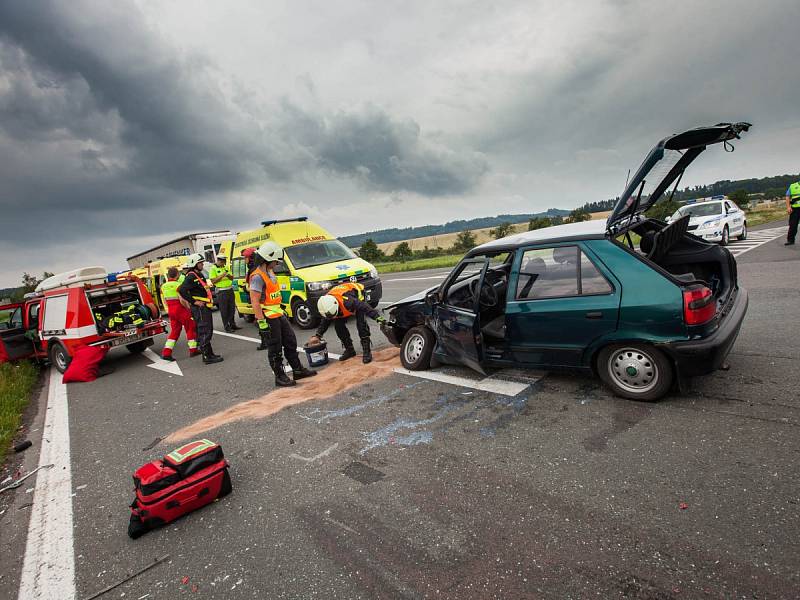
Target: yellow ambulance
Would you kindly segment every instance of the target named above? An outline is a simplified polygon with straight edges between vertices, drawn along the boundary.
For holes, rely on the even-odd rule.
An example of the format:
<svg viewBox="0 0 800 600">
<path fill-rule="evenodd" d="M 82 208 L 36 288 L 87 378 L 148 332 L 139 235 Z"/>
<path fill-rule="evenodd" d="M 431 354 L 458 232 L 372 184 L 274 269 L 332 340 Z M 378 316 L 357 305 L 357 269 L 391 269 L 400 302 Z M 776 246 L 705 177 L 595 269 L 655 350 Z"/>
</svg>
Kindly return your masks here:
<svg viewBox="0 0 800 600">
<path fill-rule="evenodd" d="M 174 266 L 180 270 L 185 262 L 185 257 L 181 256 L 163 258 L 149 263 L 147 267 L 151 283 L 148 287 L 154 300 L 163 314 L 167 312 L 166 306 L 163 298 L 161 294 L 161 287 L 167 280 L 167 272 L 169 268 Z"/>
<path fill-rule="evenodd" d="M 317 300 L 335 285 L 347 281 L 361 283 L 365 289 L 365 300 L 376 308 L 382 296 L 382 284 L 375 267 L 357 256 L 344 244 L 323 228 L 303 217 L 293 219 L 263 221 L 260 228 L 237 234 L 235 241 L 222 243 L 219 253 L 229 257 L 229 263 L 234 280 L 235 299 L 239 315 L 251 322 L 254 317 L 246 281 L 249 265 L 241 253 L 248 248 L 257 248 L 266 241 L 274 241 L 284 249 L 284 259 L 276 269 L 282 295 L 282 302 L 286 312 L 301 329 L 311 329 L 319 323 Z"/>
</svg>

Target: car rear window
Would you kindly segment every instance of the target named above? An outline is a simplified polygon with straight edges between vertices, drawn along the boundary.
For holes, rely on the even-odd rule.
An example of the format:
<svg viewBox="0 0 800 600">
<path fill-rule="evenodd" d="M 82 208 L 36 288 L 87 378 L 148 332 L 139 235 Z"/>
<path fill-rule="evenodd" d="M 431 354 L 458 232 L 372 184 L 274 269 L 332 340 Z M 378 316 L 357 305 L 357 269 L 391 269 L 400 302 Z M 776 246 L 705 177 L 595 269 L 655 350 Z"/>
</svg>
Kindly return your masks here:
<svg viewBox="0 0 800 600">
<path fill-rule="evenodd" d="M 561 246 L 550 248 L 533 249 L 525 252 L 522 257 L 517 285 L 516 300 L 528 300 L 611 293 L 613 288 L 588 257 L 576 246 Z"/>
</svg>

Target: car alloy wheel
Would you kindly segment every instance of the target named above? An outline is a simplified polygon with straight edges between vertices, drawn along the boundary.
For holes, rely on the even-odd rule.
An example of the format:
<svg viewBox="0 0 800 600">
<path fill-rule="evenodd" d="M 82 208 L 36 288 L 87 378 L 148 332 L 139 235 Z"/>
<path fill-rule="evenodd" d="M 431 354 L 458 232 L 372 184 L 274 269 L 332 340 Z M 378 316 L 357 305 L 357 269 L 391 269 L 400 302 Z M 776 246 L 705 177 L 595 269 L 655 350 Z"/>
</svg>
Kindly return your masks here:
<svg viewBox="0 0 800 600">
<path fill-rule="evenodd" d="M 608 372 L 616 385 L 632 394 L 640 394 L 648 392 L 658 384 L 660 374 L 655 360 L 641 349 L 624 347 L 611 354 L 608 361 Z"/>
<path fill-rule="evenodd" d="M 424 353 L 426 341 L 420 333 L 413 333 L 408 339 L 405 344 L 403 350 L 406 362 L 411 363 L 417 363 Z"/>
<path fill-rule="evenodd" d="M 722 235 L 721 245 L 723 246 L 727 246 L 729 242 L 729 229 L 727 225 L 726 224 L 723 230 Z"/>
<path fill-rule="evenodd" d="M 745 222 L 742 227 L 742 230 L 740 234 L 737 239 L 740 240 L 746 240 L 747 238 L 747 226 Z"/>
</svg>

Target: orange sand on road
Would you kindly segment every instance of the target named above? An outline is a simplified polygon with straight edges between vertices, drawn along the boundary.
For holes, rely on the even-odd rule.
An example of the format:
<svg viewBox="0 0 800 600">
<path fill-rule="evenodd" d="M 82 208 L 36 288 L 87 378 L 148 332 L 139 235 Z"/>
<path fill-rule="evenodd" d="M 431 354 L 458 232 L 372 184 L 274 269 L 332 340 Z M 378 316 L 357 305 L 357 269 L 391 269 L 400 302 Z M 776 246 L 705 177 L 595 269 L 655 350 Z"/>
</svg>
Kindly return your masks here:
<svg viewBox="0 0 800 600">
<path fill-rule="evenodd" d="M 392 373 L 394 368 L 400 366 L 398 350 L 393 348 L 373 352 L 373 362 L 367 365 L 363 364 L 359 356 L 342 363 L 335 361 L 318 371 L 317 376 L 299 381 L 296 386 L 289 388 L 278 388 L 260 398 L 240 403 L 220 412 L 204 418 L 169 435 L 163 442 L 172 443 L 195 437 L 207 431 L 229 423 L 245 419 L 260 419 L 274 414 L 286 407 L 314 400 L 325 400 L 356 386 L 387 377 Z M 264 377 L 271 376 L 271 372 L 265 363 L 264 368 Z"/>
</svg>

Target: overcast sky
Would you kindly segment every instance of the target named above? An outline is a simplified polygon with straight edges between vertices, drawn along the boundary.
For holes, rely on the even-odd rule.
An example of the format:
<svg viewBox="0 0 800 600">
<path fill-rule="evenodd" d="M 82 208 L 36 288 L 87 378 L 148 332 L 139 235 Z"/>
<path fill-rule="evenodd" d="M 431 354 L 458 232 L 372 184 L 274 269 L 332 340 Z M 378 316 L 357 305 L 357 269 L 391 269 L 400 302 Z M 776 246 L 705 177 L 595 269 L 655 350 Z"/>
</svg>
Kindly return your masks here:
<svg viewBox="0 0 800 600">
<path fill-rule="evenodd" d="M 222 228 L 250 229 L 266 218 L 307 215 L 337 234 L 578 205 L 619 195 L 628 173 L 659 138 L 682 129 L 725 121 L 749 120 L 754 126 L 732 155 L 715 146 L 685 176 L 682 185 L 800 171 L 800 63 L 798 57 L 800 1 L 718 2 L 535 1 L 248 1 L 202 2 L 195 0 L 84 1 L 0 0 L 0 251 L 4 258 L 0 286 L 17 284 L 23 272 L 59 271 L 91 264 L 122 269 L 125 257 L 182 233 Z"/>
</svg>

